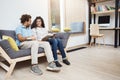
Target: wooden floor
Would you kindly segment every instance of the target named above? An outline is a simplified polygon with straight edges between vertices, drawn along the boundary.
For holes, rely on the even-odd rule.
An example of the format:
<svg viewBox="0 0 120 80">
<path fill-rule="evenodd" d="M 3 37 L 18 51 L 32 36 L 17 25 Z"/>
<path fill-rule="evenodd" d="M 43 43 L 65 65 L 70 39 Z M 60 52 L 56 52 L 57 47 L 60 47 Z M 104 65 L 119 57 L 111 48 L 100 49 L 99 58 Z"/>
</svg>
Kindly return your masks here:
<svg viewBox="0 0 120 80">
<path fill-rule="evenodd" d="M 40 76 L 32 74 L 30 71 L 30 61 L 26 61 L 24 62 L 18 63 L 12 76 L 9 80 L 120 80 L 120 48 L 113 48 L 113 46 L 99 46 L 101 47 L 96 47 L 86 48 L 81 50 L 73 51 L 75 52 L 70 52 L 67 54 L 69 59 L 71 63 L 71 65 L 70 66 L 64 65 L 61 61 L 61 64 L 64 66 L 60 69 L 62 70 L 58 73 L 51 72 L 47 71 L 46 70 L 47 63 L 45 58 L 44 57 L 39 59 L 39 66 L 42 70 L 44 73 L 44 74 Z M 0 76 L 3 80 L 4 74 L 5 76 L 5 71 L 1 68 L 0 69 Z M 61 58 L 60 55 L 59 58 Z"/>
</svg>

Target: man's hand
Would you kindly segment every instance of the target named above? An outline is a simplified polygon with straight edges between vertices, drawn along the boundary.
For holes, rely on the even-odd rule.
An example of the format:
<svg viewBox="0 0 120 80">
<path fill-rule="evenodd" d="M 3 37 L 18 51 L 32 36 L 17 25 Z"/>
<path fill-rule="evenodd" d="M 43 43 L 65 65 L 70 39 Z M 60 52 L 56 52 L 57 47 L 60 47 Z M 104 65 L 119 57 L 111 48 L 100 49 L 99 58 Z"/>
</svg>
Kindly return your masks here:
<svg viewBox="0 0 120 80">
<path fill-rule="evenodd" d="M 21 42 L 26 41 L 36 40 L 36 37 L 34 36 L 24 37 L 20 34 L 17 35 L 18 38 Z"/>
<path fill-rule="evenodd" d="M 36 40 L 36 37 L 35 36 L 31 36 L 27 38 L 31 38 L 32 40 Z"/>
<path fill-rule="evenodd" d="M 29 41 L 36 40 L 35 36 L 29 36 L 31 37 L 27 37 L 27 41 Z"/>
</svg>

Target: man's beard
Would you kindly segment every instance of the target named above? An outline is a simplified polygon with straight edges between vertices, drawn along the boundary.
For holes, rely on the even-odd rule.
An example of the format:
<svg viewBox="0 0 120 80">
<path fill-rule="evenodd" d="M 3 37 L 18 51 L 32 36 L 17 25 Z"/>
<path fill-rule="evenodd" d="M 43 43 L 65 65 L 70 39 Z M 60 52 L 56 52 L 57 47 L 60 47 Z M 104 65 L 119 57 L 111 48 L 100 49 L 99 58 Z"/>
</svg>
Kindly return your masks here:
<svg viewBox="0 0 120 80">
<path fill-rule="evenodd" d="M 27 25 L 26 28 L 29 28 L 30 26 L 31 25 Z"/>
</svg>

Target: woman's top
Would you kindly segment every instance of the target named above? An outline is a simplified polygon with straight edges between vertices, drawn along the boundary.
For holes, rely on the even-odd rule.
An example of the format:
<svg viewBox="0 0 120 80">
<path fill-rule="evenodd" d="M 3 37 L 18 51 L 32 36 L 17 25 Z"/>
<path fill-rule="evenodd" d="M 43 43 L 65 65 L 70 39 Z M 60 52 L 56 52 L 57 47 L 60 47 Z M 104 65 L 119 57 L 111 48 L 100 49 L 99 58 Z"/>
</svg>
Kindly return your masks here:
<svg viewBox="0 0 120 80">
<path fill-rule="evenodd" d="M 49 31 L 45 28 L 44 28 L 36 27 L 38 28 L 34 28 L 32 29 L 33 33 L 34 37 L 35 36 L 37 40 L 41 40 L 45 37 L 49 35 L 51 36 L 54 35 L 47 32 Z"/>
</svg>

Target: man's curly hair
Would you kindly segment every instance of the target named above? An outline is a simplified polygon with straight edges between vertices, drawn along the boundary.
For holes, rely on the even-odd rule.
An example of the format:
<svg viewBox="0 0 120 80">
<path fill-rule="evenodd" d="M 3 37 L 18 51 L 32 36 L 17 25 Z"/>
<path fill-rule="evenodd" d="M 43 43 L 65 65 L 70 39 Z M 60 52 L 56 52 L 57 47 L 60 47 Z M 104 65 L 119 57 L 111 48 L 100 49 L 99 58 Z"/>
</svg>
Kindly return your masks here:
<svg viewBox="0 0 120 80">
<path fill-rule="evenodd" d="M 31 16 L 27 14 L 23 14 L 20 19 L 22 24 L 26 22 L 27 20 L 28 22 L 30 18 L 31 20 Z"/>
</svg>

